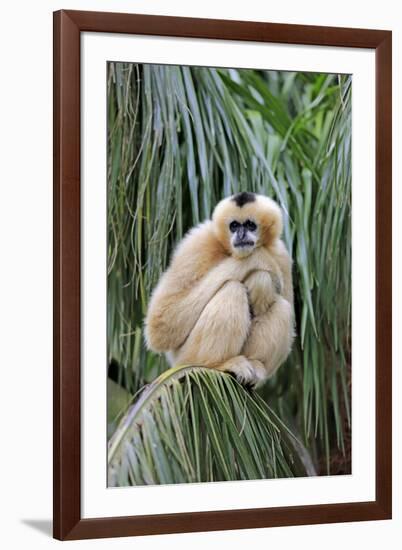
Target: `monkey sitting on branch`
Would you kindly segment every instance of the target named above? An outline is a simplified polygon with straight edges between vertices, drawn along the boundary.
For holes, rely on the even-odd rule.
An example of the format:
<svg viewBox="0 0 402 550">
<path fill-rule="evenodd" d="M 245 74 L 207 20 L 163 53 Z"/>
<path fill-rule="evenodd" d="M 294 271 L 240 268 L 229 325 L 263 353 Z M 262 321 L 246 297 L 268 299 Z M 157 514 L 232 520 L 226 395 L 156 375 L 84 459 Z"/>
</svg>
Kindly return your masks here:
<svg viewBox="0 0 402 550">
<path fill-rule="evenodd" d="M 148 348 L 156 352 L 165 352 L 171 365 L 187 364 L 212 368 L 233 373 L 240 382 L 246 385 L 257 386 L 274 373 L 289 355 L 294 335 L 293 294 L 290 257 L 280 236 L 282 231 L 282 215 L 279 206 L 270 198 L 252 193 L 242 192 L 221 201 L 215 208 L 212 218 L 189 231 L 176 248 L 169 267 L 162 276 L 151 297 L 145 323 L 145 335 Z"/>
</svg>

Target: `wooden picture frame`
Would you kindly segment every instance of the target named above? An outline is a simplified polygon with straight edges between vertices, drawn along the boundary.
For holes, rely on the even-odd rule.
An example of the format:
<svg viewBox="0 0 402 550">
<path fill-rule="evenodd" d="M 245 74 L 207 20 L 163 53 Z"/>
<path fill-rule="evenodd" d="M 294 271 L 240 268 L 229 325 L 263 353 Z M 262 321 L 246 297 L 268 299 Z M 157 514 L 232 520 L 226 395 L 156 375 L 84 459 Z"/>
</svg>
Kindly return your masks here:
<svg viewBox="0 0 402 550">
<path fill-rule="evenodd" d="M 391 395 L 391 342 L 392 305 L 391 274 L 392 227 L 391 206 L 391 90 L 392 36 L 390 31 L 203 19 L 62 10 L 54 13 L 54 536 L 60 540 L 252 528 L 351 521 L 391 519 L 392 502 Z M 81 488 L 80 452 L 81 428 L 80 383 L 81 254 L 80 239 L 80 34 L 85 31 L 99 33 L 119 33 L 194 38 L 374 49 L 376 62 L 376 378 L 376 500 L 371 502 L 362 502 L 170 514 L 82 519 L 80 498 Z"/>
</svg>

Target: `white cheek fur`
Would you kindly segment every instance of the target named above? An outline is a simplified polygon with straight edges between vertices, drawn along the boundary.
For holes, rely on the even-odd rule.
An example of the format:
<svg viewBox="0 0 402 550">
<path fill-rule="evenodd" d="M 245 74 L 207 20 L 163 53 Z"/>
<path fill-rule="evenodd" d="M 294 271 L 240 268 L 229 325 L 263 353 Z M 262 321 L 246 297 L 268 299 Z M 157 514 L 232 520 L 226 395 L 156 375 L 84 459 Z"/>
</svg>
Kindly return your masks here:
<svg viewBox="0 0 402 550">
<path fill-rule="evenodd" d="M 248 256 L 255 250 L 258 240 L 256 234 L 248 231 L 246 237 L 246 239 L 254 243 L 254 245 L 252 246 L 236 247 L 235 244 L 236 234 L 232 234 L 230 239 L 233 255 L 239 258 L 243 258 Z"/>
<path fill-rule="evenodd" d="M 256 232 L 247 231 L 245 238 L 245 240 L 247 240 L 253 242 L 255 245 L 258 241 L 258 236 Z M 235 243 L 236 237 L 236 233 L 232 233 L 231 235 L 230 233 L 230 241 L 233 248 Z"/>
</svg>

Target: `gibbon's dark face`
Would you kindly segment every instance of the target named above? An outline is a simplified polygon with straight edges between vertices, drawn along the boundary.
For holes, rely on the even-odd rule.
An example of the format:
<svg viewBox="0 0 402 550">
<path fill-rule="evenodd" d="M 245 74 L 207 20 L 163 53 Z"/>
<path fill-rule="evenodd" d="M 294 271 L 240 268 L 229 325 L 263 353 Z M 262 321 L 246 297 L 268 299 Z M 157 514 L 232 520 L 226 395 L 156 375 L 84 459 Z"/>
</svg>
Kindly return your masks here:
<svg viewBox="0 0 402 550">
<path fill-rule="evenodd" d="M 242 220 L 240 219 L 234 219 L 229 224 L 229 230 L 231 234 L 231 244 L 233 248 L 239 256 L 249 255 L 254 249 L 257 243 L 257 235 L 258 225 L 251 219 Z"/>
</svg>

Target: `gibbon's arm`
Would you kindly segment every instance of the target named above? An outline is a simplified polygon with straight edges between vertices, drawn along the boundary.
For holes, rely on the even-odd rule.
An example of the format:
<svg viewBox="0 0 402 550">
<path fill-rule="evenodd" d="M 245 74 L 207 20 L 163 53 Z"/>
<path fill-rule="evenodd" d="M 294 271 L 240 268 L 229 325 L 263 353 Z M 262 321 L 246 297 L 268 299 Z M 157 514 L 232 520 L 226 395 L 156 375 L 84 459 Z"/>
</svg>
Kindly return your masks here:
<svg viewBox="0 0 402 550">
<path fill-rule="evenodd" d="M 209 221 L 193 229 L 183 240 L 175 251 L 171 264 L 160 280 L 152 295 L 145 322 L 145 335 L 148 348 L 158 352 L 174 350 L 181 346 L 195 325 L 205 307 L 224 284 L 230 280 L 242 281 L 247 273 L 259 266 L 257 254 L 255 261 L 242 263 L 227 255 L 222 246 L 217 239 L 212 228 L 212 222 Z"/>
<path fill-rule="evenodd" d="M 272 247 L 269 248 L 282 273 L 283 281 L 283 287 L 282 296 L 290 303 L 293 309 L 293 304 L 294 300 L 293 295 L 292 272 L 292 261 L 287 250 L 285 245 L 282 240 L 278 239 Z"/>
</svg>

